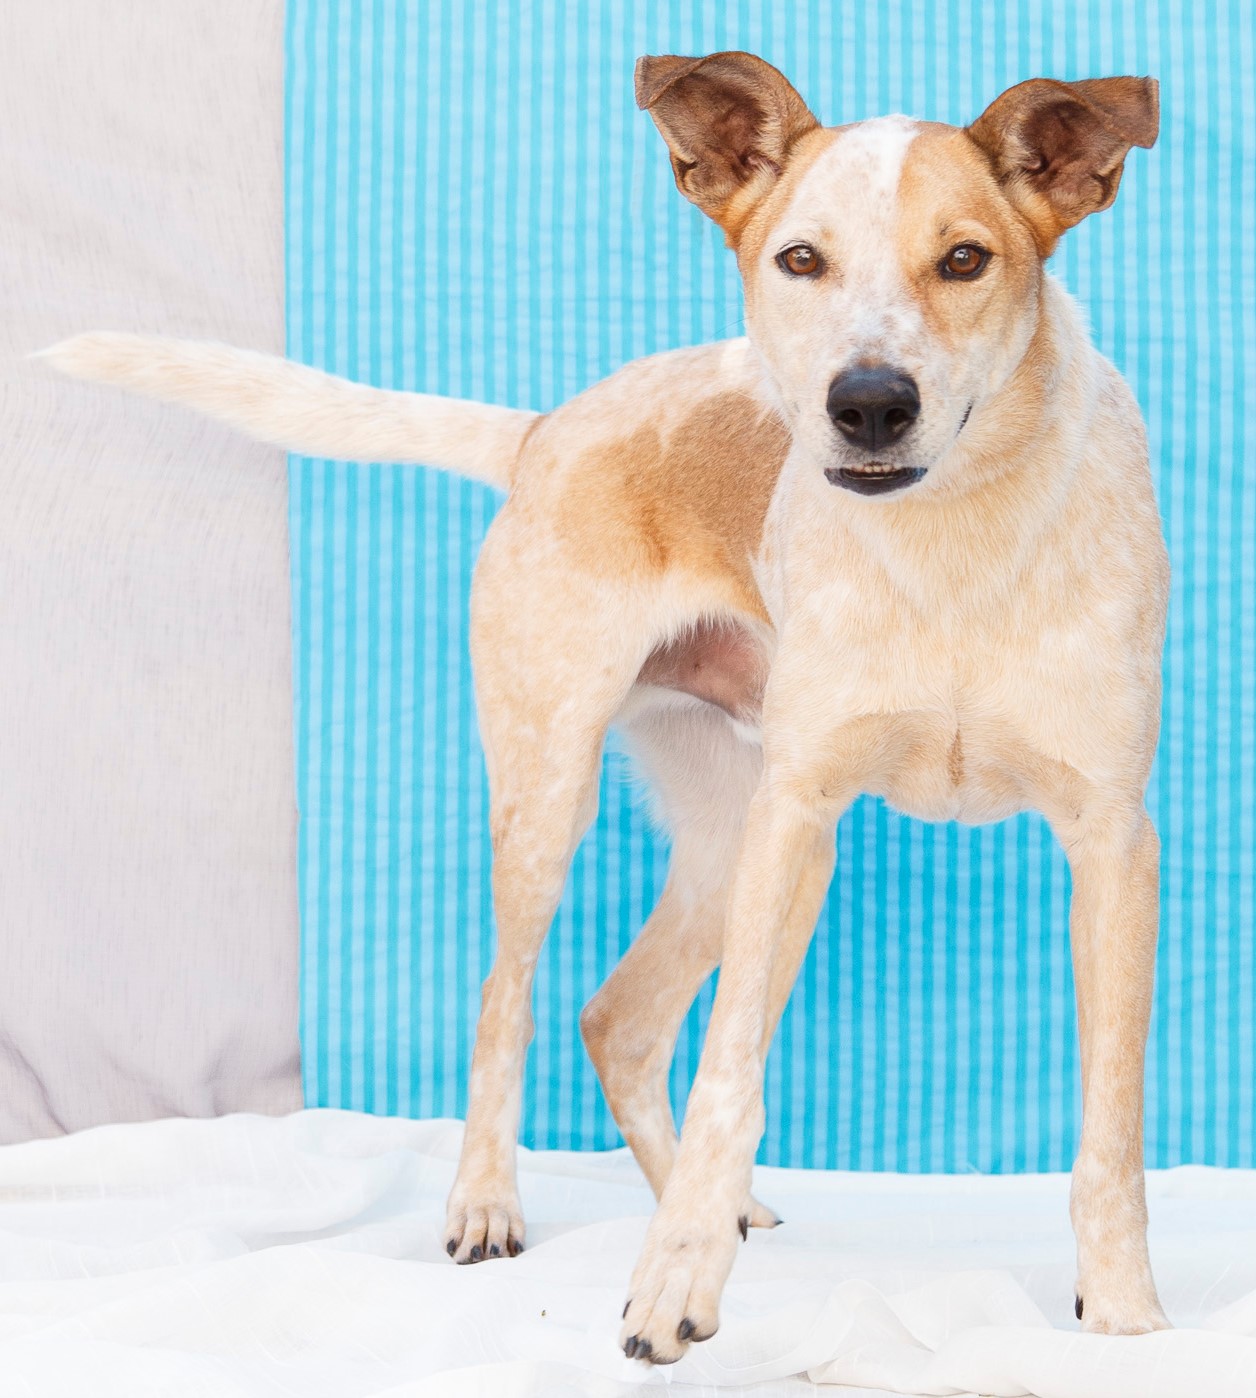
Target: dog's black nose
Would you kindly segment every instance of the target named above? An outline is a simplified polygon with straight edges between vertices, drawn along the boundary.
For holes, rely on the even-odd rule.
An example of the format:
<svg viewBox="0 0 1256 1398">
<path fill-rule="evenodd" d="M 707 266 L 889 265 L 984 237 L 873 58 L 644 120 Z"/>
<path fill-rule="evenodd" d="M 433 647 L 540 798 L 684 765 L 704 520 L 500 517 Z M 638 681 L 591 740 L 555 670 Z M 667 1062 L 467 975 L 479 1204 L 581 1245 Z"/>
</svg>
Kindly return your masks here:
<svg viewBox="0 0 1256 1398">
<path fill-rule="evenodd" d="M 920 400 L 916 382 L 907 374 L 888 365 L 871 365 L 852 368 L 837 376 L 830 385 L 827 401 L 828 412 L 839 432 L 854 446 L 871 451 L 887 446 L 901 438 L 916 420 L 920 410 Z"/>
</svg>

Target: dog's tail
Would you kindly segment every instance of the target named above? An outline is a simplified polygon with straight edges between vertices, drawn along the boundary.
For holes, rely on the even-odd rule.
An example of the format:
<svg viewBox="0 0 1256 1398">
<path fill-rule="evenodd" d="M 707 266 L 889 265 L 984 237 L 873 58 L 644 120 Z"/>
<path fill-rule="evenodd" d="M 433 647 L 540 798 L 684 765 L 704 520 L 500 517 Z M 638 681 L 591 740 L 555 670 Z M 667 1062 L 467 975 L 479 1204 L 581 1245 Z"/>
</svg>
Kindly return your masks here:
<svg viewBox="0 0 1256 1398">
<path fill-rule="evenodd" d="M 115 385 L 143 395 L 192 407 L 257 439 L 304 455 L 350 460 L 429 464 L 462 474 L 508 491 L 522 443 L 540 414 L 439 396 L 369 387 L 275 356 L 233 348 L 221 343 L 99 332 L 74 336 L 37 355 L 74 377 Z"/>
</svg>

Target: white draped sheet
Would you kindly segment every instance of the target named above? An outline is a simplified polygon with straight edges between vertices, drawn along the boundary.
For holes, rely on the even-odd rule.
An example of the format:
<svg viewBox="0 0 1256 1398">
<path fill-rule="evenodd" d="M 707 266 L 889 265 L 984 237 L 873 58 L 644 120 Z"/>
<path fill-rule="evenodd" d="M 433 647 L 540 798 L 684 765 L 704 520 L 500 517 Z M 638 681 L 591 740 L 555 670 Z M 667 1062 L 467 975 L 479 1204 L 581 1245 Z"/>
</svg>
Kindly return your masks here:
<svg viewBox="0 0 1256 1398">
<path fill-rule="evenodd" d="M 0 1150 L 0 1372 L 4 1394 L 337 1398 L 365 1395 L 624 1395 L 666 1384 L 685 1396 L 737 1385 L 758 1396 L 810 1392 L 809 1378 L 829 1392 L 1035 1394 L 1045 1398 L 1246 1398 L 1256 1392 L 1256 1172 L 1186 1168 L 1150 1175 L 1151 1245 L 1163 1302 L 1180 1329 L 1139 1339 L 1081 1335 L 1072 1316 L 1073 1261 L 1065 1176 L 899 1176 L 759 1169 L 755 1189 L 787 1222 L 740 1247 L 715 1338 L 670 1369 L 652 1371 L 625 1360 L 615 1347 L 619 1313 L 653 1201 L 628 1153 L 520 1152 L 529 1248 L 520 1258 L 456 1268 L 441 1250 L 442 1214 L 462 1135 L 460 1122 L 380 1119 L 331 1110 L 309 1110 L 278 1119 L 249 1115 L 104 1127 Z"/>
</svg>

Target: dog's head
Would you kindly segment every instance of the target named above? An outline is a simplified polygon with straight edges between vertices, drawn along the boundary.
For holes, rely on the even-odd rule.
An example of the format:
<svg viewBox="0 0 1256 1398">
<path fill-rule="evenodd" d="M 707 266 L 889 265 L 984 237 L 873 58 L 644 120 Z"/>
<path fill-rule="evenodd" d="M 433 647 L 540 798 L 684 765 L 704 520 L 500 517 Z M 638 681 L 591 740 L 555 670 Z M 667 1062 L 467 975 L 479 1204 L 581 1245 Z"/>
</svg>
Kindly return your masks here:
<svg viewBox="0 0 1256 1398">
<path fill-rule="evenodd" d="M 723 229 L 737 256 L 745 288 L 748 331 L 767 364 L 796 441 L 832 483 L 866 495 L 891 495 L 927 479 L 944 486 L 962 454 L 950 452 L 973 412 L 1008 383 L 1028 351 L 1038 323 L 1042 267 L 1063 231 L 1113 202 L 1130 146 L 1152 146 L 1158 130 L 1157 83 L 1151 78 L 1119 77 L 1067 83 L 1035 78 L 1006 91 L 967 129 L 888 116 L 840 128 L 823 129 L 789 82 L 771 64 L 733 51 L 701 58 L 643 57 L 636 67 L 636 94 L 667 142 L 678 189 Z"/>
</svg>

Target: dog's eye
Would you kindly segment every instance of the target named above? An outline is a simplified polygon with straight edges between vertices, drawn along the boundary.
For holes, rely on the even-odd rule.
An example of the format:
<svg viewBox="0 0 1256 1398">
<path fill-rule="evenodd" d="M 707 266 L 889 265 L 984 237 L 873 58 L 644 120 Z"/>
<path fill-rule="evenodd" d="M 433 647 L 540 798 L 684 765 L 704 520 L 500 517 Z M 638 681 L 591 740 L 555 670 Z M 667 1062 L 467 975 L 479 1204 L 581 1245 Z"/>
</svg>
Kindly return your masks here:
<svg viewBox="0 0 1256 1398">
<path fill-rule="evenodd" d="M 818 253 L 809 245 L 800 243 L 787 248 L 779 254 L 776 260 L 781 269 L 790 275 L 800 277 L 813 276 L 821 270 L 822 263 Z"/>
<path fill-rule="evenodd" d="M 974 244 L 961 244 L 950 250 L 940 265 L 941 274 L 947 279 L 972 279 L 984 269 L 991 255 L 984 249 Z"/>
</svg>

